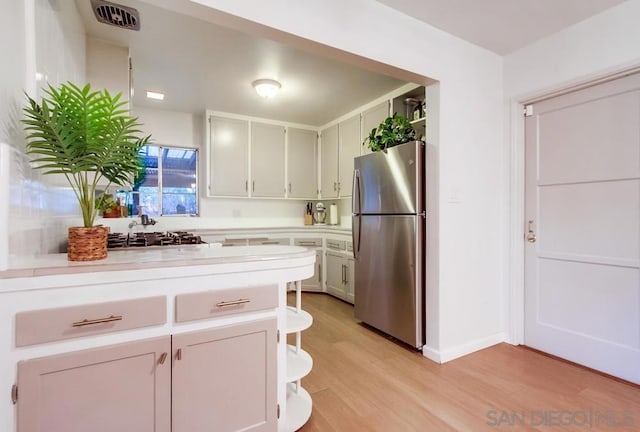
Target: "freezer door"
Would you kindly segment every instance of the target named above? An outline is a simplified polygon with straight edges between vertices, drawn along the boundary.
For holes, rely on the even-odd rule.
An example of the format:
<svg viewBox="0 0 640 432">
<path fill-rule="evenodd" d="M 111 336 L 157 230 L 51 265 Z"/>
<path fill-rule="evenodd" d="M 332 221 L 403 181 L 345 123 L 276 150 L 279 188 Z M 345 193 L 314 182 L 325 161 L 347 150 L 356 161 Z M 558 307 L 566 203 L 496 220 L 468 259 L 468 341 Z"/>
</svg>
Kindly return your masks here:
<svg viewBox="0 0 640 432">
<path fill-rule="evenodd" d="M 376 214 L 401 214 L 422 213 L 424 209 L 424 143 L 417 141 L 396 146 L 388 149 L 386 153 L 382 151 L 354 158 L 353 205 L 353 213 Z"/>
<path fill-rule="evenodd" d="M 400 340 L 417 347 L 424 346 L 424 316 L 423 312 L 424 286 L 423 278 L 424 248 L 424 216 L 399 215 L 395 216 L 354 215 L 354 229 L 359 231 L 359 250 L 355 251 L 355 288 L 354 311 L 356 318 Z"/>
</svg>

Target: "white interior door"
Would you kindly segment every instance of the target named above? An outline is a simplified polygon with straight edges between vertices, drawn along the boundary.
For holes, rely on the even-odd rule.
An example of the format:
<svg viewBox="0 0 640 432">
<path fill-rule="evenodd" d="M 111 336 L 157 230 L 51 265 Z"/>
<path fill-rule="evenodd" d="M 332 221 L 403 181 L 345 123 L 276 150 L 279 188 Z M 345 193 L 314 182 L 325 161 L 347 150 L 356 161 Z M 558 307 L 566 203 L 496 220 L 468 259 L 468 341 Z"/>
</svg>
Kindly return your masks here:
<svg viewBox="0 0 640 432">
<path fill-rule="evenodd" d="M 525 279 L 525 343 L 532 347 L 636 383 L 640 382 L 640 73 L 539 102 L 533 105 L 533 115 L 526 118 L 526 222 Z"/>
</svg>

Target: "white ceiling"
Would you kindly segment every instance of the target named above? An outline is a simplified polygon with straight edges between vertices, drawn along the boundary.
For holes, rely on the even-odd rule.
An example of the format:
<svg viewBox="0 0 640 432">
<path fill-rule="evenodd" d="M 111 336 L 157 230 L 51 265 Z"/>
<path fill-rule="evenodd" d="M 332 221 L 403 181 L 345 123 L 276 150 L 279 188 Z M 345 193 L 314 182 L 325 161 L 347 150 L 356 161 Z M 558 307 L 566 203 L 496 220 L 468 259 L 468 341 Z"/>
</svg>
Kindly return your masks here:
<svg viewBox="0 0 640 432">
<path fill-rule="evenodd" d="M 210 109 L 317 126 L 322 125 L 404 84 L 402 80 L 366 70 L 349 63 L 307 52 L 302 49 L 214 24 L 196 15 L 183 15 L 157 6 L 148 0 L 114 0 L 118 3 L 139 9 L 142 29 L 138 32 L 124 30 L 97 22 L 90 7 L 90 0 L 75 0 L 89 36 L 110 41 L 129 48 L 132 58 L 135 93 L 133 105 L 196 113 Z M 443 30 L 500 54 L 510 52 L 624 1 L 617 0 L 377 0 L 382 3 Z M 276 98 L 268 100 L 257 97 L 250 83 L 259 78 L 273 78 L 282 82 L 282 91 Z M 163 91 L 167 95 L 163 103 L 146 99 L 145 90 Z M 377 68 L 400 76 L 407 76 L 387 68 Z"/>
<path fill-rule="evenodd" d="M 122 29 L 97 22 L 90 7 L 90 0 L 76 0 L 88 35 L 129 47 L 132 60 L 135 95 L 133 105 L 197 113 L 209 109 L 310 125 L 320 126 L 403 85 L 404 81 L 368 71 L 342 62 L 312 54 L 271 40 L 256 37 L 184 15 L 179 14 L 136 0 L 115 0 L 120 4 L 137 8 L 140 14 L 141 30 L 136 32 Z M 282 83 L 281 92 L 273 99 L 261 99 L 251 86 L 252 81 L 262 78 L 276 79 Z M 145 99 L 146 90 L 162 91 L 167 95 L 162 102 Z"/>
<path fill-rule="evenodd" d="M 380 2 L 426 23 L 501 55 L 506 55 L 535 41 L 597 14 L 627 0 L 377 0 Z"/>
</svg>

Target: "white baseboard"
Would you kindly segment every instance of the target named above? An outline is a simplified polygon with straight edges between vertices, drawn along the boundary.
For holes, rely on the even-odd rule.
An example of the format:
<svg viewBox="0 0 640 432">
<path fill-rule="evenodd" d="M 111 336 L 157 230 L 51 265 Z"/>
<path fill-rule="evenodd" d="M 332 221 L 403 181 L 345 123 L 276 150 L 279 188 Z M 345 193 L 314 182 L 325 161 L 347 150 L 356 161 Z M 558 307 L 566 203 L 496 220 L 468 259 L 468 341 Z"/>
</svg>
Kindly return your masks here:
<svg viewBox="0 0 640 432">
<path fill-rule="evenodd" d="M 444 363 L 480 350 L 506 341 L 506 335 L 503 333 L 498 333 L 493 335 L 456 346 L 442 350 L 437 350 L 425 345 L 422 350 L 425 357 L 438 363 Z"/>
</svg>

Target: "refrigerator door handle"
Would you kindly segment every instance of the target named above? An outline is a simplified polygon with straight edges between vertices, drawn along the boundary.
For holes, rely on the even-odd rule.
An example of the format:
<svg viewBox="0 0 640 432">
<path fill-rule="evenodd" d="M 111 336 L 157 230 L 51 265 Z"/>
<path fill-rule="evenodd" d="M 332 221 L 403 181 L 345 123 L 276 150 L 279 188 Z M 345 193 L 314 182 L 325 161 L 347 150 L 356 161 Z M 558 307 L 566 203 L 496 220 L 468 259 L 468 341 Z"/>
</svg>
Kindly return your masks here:
<svg viewBox="0 0 640 432">
<path fill-rule="evenodd" d="M 352 227 L 353 256 L 356 261 L 359 257 L 361 239 L 362 213 L 361 215 L 362 207 L 362 199 L 361 188 L 360 171 L 354 168 L 352 196 L 352 205 L 353 211 L 356 215 L 354 219 L 357 218 L 357 227 Z M 357 233 L 357 239 L 356 236 L 356 231 Z"/>
</svg>

